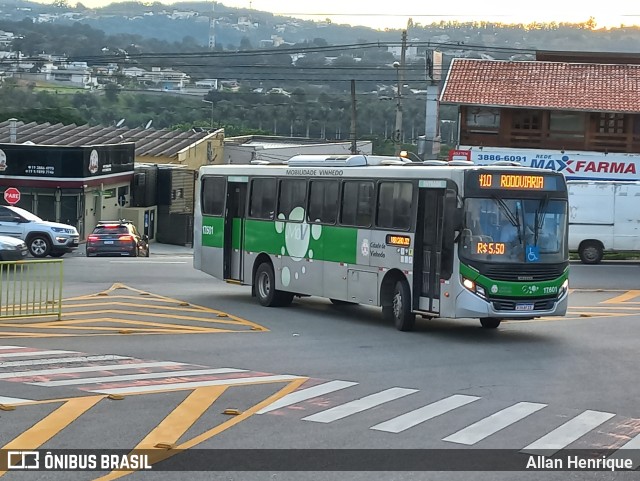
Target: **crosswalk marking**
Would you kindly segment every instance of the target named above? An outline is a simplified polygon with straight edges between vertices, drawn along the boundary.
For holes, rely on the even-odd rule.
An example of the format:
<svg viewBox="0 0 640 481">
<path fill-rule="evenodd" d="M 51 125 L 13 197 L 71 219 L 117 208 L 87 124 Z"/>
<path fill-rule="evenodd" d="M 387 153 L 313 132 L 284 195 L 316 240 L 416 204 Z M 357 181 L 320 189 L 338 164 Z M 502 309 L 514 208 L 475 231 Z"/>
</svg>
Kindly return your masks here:
<svg viewBox="0 0 640 481">
<path fill-rule="evenodd" d="M 119 370 L 151 368 L 166 367 L 179 367 L 184 365 L 182 363 L 167 361 L 161 361 L 157 362 L 149 362 L 122 364 L 103 364 L 91 366 L 74 368 L 59 368 L 36 370 L 0 373 L 0 379 L 8 380 L 20 378 L 32 378 L 38 376 L 49 376 L 61 374 L 70 374 L 99 371 L 112 371 Z"/>
<path fill-rule="evenodd" d="M 12 405 L 10 404 L 26 403 L 31 402 L 31 400 L 19 398 L 0 396 L 0 404 L 7 404 Z"/>
<path fill-rule="evenodd" d="M 272 397 L 256 406 L 255 414 L 267 413 L 358 385 L 357 382 L 337 380 L 329 381 L 313 380 L 319 384 L 299 390 L 309 378 L 292 375 L 278 375 L 233 368 L 213 368 L 170 361 L 150 361 L 119 355 L 89 355 L 76 351 L 35 349 L 17 346 L 0 346 L 0 380 L 45 388 L 72 386 L 93 394 L 87 397 L 39 401 L 14 397 L 0 396 L 0 404 L 15 405 L 49 402 L 64 403 L 41 421 L 9 443 L 8 448 L 19 442 L 34 449 L 55 435 L 109 394 L 133 395 L 175 391 L 192 391 L 182 403 L 137 445 L 153 448 L 157 443 L 174 444 L 184 435 L 226 389 L 236 385 L 247 385 L 286 382 L 290 387 L 280 391 L 281 395 Z M 547 407 L 546 403 L 518 402 L 454 432 L 441 440 L 447 442 L 471 446 Z M 560 451 L 616 415 L 611 413 L 587 410 L 581 413 L 522 449 L 521 452 L 549 453 Z M 323 399 L 333 406 L 301 419 L 319 423 L 332 423 L 418 392 L 417 389 L 394 387 L 338 405 L 336 397 Z M 455 394 L 375 425 L 369 429 L 397 434 L 434 418 L 481 399 L 477 396 Z M 633 458 L 636 467 L 640 466 L 640 435 L 636 435 L 609 458 Z M 49 355 L 66 355 L 62 357 L 42 358 Z M 16 357 L 22 359 L 4 361 Z"/>
<path fill-rule="evenodd" d="M 324 423 L 332 422 L 363 411 L 417 392 L 419 390 L 400 388 L 395 387 L 337 406 L 304 418 L 302 420 Z"/>
<path fill-rule="evenodd" d="M 583 436 L 593 429 L 616 415 L 611 413 L 587 410 L 562 425 L 524 448 L 521 452 L 543 451 L 548 456 L 562 449 Z"/>
<path fill-rule="evenodd" d="M 635 437 L 630 440 L 622 446 L 615 452 L 608 459 L 630 459 L 632 462 L 632 469 L 636 470 L 640 465 L 640 435 L 636 435 Z M 631 452 L 628 450 L 633 450 Z"/>
<path fill-rule="evenodd" d="M 393 433 L 398 433 L 431 419 L 455 409 L 480 399 L 481 397 L 464 395 L 454 395 L 435 402 L 374 426 L 369 429 Z"/>
<path fill-rule="evenodd" d="M 161 378 L 201 376 L 202 375 L 223 374 L 245 372 L 245 370 L 229 368 L 220 368 L 216 369 L 207 369 L 179 371 L 179 370 L 163 372 L 147 373 L 126 375 L 110 376 L 103 376 L 90 378 L 68 379 L 55 381 L 37 382 L 33 382 L 28 384 L 46 387 L 67 386 L 88 384 L 109 383 L 123 381 L 140 380 Z"/>
<path fill-rule="evenodd" d="M 42 350 L 40 351 L 24 351 L 9 353 L 0 353 L 0 358 L 28 357 L 33 356 L 51 355 L 66 354 L 78 354 L 74 351 L 56 350 Z"/>
<path fill-rule="evenodd" d="M 343 389 L 356 385 L 357 383 L 348 381 L 334 380 L 312 387 L 299 390 L 287 395 L 270 405 L 258 411 L 257 414 L 263 414 L 311 399 Z"/>
<path fill-rule="evenodd" d="M 545 404 L 524 402 L 520 402 L 495 413 L 443 439 L 445 441 L 467 445 L 472 445 L 524 418 L 542 409 L 548 405 Z"/>
<path fill-rule="evenodd" d="M 128 356 L 112 355 L 95 355 L 93 356 L 84 356 L 59 358 L 39 359 L 34 359 L 18 361 L 14 361 L 0 362 L 0 369 L 4 368 L 43 365 L 51 365 L 100 361 L 126 360 L 132 358 Z"/>
<path fill-rule="evenodd" d="M 270 383 L 284 381 L 289 381 L 301 379 L 303 377 L 288 375 L 272 375 L 270 376 L 262 376 L 239 378 L 216 380 L 163 384 L 102 389 L 103 390 L 90 390 L 89 392 L 108 394 L 119 394 L 123 395 L 144 393 L 156 391 L 184 390 L 208 386 L 247 384 Z"/>
</svg>

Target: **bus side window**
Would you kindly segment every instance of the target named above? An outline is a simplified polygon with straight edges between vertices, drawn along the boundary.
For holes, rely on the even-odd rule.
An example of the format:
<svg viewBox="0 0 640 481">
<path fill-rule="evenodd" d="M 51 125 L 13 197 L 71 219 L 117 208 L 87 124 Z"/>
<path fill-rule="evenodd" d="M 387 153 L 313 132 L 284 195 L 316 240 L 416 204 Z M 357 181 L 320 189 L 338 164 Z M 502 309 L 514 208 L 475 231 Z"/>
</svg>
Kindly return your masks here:
<svg viewBox="0 0 640 481">
<path fill-rule="evenodd" d="M 408 182 L 381 182 L 379 186 L 378 198 L 377 221 L 376 223 L 378 227 L 390 229 L 407 230 L 411 227 L 411 206 L 413 194 L 413 185 Z"/>
<path fill-rule="evenodd" d="M 336 180 L 312 180 L 309 185 L 309 195 L 308 222 L 314 223 L 333 224 L 336 222 L 339 202 L 339 182 Z"/>
<path fill-rule="evenodd" d="M 221 177 L 206 177 L 202 179 L 201 196 L 201 210 L 204 215 L 222 216 L 224 212 L 225 188 L 226 180 Z"/>
<path fill-rule="evenodd" d="M 280 187 L 278 203 L 278 219 L 284 219 L 294 221 L 304 221 L 303 217 L 306 199 L 306 180 L 302 179 L 286 179 L 280 181 Z M 298 210 L 294 212 L 297 207 Z"/>
<path fill-rule="evenodd" d="M 275 216 L 276 190 L 276 180 L 273 178 L 259 178 L 251 180 L 251 193 L 249 217 L 260 219 L 274 220 Z"/>
<path fill-rule="evenodd" d="M 370 227 L 373 213 L 375 187 L 373 182 L 367 181 L 344 181 L 343 186 L 341 220 L 341 224 L 345 225 L 363 227 Z"/>
</svg>

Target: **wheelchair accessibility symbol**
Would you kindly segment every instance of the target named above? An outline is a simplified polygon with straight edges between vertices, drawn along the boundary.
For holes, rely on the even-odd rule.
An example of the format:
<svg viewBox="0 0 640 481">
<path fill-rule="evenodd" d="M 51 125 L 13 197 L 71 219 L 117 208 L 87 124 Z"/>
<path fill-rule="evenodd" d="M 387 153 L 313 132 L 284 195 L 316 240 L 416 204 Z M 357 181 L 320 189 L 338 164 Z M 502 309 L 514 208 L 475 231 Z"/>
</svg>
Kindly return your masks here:
<svg viewBox="0 0 640 481">
<path fill-rule="evenodd" d="M 525 255 L 526 253 L 526 262 L 538 262 L 540 259 L 539 247 L 537 246 L 528 246 L 527 245 Z"/>
</svg>

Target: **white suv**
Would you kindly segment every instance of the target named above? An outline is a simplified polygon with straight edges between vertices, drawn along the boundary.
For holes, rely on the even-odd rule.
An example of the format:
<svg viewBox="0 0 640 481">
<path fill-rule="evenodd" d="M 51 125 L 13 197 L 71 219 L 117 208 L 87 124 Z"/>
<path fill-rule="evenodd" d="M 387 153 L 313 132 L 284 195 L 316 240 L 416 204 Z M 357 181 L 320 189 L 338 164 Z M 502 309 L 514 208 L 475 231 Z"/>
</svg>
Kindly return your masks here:
<svg viewBox="0 0 640 481">
<path fill-rule="evenodd" d="M 50 255 L 54 257 L 60 257 L 78 247 L 79 235 L 75 227 L 69 225 L 46 221 L 23 209 L 13 206 L 0 206 L 0 235 L 4 235 L 19 238 L 25 241 L 31 254 L 35 257 L 41 258 Z"/>
</svg>

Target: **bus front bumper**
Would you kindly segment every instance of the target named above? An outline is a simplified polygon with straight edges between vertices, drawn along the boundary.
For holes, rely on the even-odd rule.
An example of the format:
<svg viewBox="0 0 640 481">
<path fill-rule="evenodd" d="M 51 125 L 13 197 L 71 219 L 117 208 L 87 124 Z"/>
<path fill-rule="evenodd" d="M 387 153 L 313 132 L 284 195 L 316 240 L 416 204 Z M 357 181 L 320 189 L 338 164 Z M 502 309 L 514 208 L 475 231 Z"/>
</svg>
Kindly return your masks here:
<svg viewBox="0 0 640 481">
<path fill-rule="evenodd" d="M 522 320 L 546 316 L 565 316 L 568 305 L 568 291 L 563 293 L 559 298 L 549 302 L 549 307 L 542 309 L 525 310 L 507 309 L 495 309 L 495 301 L 486 300 L 471 292 L 463 289 L 458 296 L 457 301 L 456 318 L 478 318 L 489 317 L 513 320 Z M 513 304 L 525 305 L 531 303 L 535 303 L 535 299 L 529 300 L 520 300 Z"/>
</svg>

